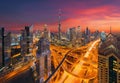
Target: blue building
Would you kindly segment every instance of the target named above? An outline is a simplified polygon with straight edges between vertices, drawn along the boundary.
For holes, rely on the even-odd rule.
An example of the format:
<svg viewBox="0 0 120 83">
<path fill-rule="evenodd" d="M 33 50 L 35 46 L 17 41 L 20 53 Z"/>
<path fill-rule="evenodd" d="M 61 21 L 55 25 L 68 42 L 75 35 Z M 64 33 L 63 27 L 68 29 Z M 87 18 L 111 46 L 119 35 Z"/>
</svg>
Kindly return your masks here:
<svg viewBox="0 0 120 83">
<path fill-rule="evenodd" d="M 90 40 L 91 33 L 88 27 L 87 27 L 85 31 L 85 44 L 91 41 Z"/>
<path fill-rule="evenodd" d="M 51 58 L 50 53 L 51 55 L 50 48 L 50 43 L 48 39 L 44 37 L 41 37 L 38 42 L 37 46 L 38 46 L 37 54 L 36 54 L 39 61 L 39 68 L 40 74 L 39 72 L 40 79 L 40 83 L 41 83 L 45 80 L 45 76 L 47 76 L 48 77 L 51 71 Z"/>
<path fill-rule="evenodd" d="M 10 47 L 11 43 L 11 33 L 5 34 L 4 33 L 4 28 L 1 28 L 0 31 L 0 67 L 6 66 L 10 66 L 11 62 L 11 45 Z"/>
<path fill-rule="evenodd" d="M 21 54 L 23 57 L 30 54 L 32 52 L 32 48 L 33 44 L 32 46 L 33 42 L 33 37 L 32 28 L 28 26 L 26 26 L 24 30 L 21 30 L 20 44 L 21 48 Z"/>
<path fill-rule="evenodd" d="M 4 66 L 5 65 L 4 60 L 4 28 L 0 28 L 0 68 Z"/>
</svg>

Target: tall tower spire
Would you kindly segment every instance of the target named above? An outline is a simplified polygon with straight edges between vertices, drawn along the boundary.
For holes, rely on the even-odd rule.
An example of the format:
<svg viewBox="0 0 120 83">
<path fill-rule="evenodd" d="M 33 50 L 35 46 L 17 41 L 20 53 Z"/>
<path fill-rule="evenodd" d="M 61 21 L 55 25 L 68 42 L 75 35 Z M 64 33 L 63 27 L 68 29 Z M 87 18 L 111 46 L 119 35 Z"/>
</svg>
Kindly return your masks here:
<svg viewBox="0 0 120 83">
<path fill-rule="evenodd" d="M 58 38 L 60 41 L 61 37 L 61 9 L 59 9 L 59 13 L 57 14 L 59 14 L 58 21 Z"/>
</svg>

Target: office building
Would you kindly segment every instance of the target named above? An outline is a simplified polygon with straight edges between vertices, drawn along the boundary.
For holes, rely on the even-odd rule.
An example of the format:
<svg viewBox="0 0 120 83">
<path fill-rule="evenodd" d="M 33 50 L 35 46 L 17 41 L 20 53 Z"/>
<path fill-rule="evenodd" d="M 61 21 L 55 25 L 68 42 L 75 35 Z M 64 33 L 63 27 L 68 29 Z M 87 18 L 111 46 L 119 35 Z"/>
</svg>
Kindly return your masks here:
<svg viewBox="0 0 120 83">
<path fill-rule="evenodd" d="M 21 30 L 20 44 L 21 48 L 21 55 L 24 56 L 25 56 L 31 53 L 32 52 L 32 48 L 33 44 L 32 46 L 33 42 L 33 37 L 32 26 L 28 27 L 30 26 L 26 26 L 24 30 Z"/>
<path fill-rule="evenodd" d="M 100 35 L 100 38 L 102 42 L 106 41 L 106 34 L 103 30 Z"/>
<path fill-rule="evenodd" d="M 4 36 L 4 52 L 5 62 L 5 66 L 7 66 L 11 65 L 11 33 L 10 32 Z"/>
<path fill-rule="evenodd" d="M 85 44 L 90 42 L 90 39 L 91 33 L 88 27 L 85 29 Z"/>
<path fill-rule="evenodd" d="M 4 66 L 5 65 L 4 60 L 4 28 L 0 28 L 0 68 Z"/>
<path fill-rule="evenodd" d="M 82 34 L 81 27 L 79 25 L 76 29 L 76 43 L 80 45 L 82 43 L 81 38 L 82 40 Z"/>
<path fill-rule="evenodd" d="M 101 42 L 99 46 L 99 50 L 98 53 L 99 51 L 98 62 L 98 79 L 99 83 L 120 83 L 120 45 L 117 37 L 111 33 L 107 35 L 105 40 Z"/>
<path fill-rule="evenodd" d="M 40 30 L 37 30 L 34 35 L 36 38 L 40 38 L 41 33 Z"/>
<path fill-rule="evenodd" d="M 6 66 L 10 66 L 11 62 L 11 33 L 10 32 L 7 34 L 4 33 L 4 28 L 1 28 L 0 31 L 0 67 Z"/>
<path fill-rule="evenodd" d="M 40 71 L 39 75 L 40 79 L 40 83 L 41 83 L 50 75 L 51 69 L 51 58 L 50 53 L 51 55 L 50 50 L 50 43 L 48 39 L 46 38 L 44 38 L 44 36 L 40 38 L 37 45 L 38 45 L 38 48 L 36 56 L 37 54 L 37 58 L 39 62 L 39 73 Z"/>
<path fill-rule="evenodd" d="M 70 41 L 74 41 L 75 43 L 76 37 L 76 30 L 74 26 L 73 28 L 71 28 L 69 29 L 69 33 Z"/>
<path fill-rule="evenodd" d="M 76 29 L 76 39 L 80 40 L 82 36 L 82 34 L 81 27 L 79 25 Z"/>
<path fill-rule="evenodd" d="M 41 35 L 44 35 L 44 38 L 48 38 L 46 39 L 50 40 L 50 30 L 49 32 L 48 27 L 46 23 L 44 26 L 43 34 Z"/>
</svg>

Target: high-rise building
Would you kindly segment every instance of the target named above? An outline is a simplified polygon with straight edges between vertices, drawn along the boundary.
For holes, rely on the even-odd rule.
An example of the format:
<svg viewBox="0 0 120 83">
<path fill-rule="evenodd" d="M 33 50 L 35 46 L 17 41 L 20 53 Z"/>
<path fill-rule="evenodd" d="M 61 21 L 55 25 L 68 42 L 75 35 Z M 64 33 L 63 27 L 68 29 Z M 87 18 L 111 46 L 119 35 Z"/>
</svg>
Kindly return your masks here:
<svg viewBox="0 0 120 83">
<path fill-rule="evenodd" d="M 21 47 L 21 55 L 24 57 L 26 55 L 27 51 L 26 41 L 27 39 L 26 38 L 26 34 L 25 30 L 21 30 L 20 45 Z"/>
<path fill-rule="evenodd" d="M 36 38 L 40 38 L 41 33 L 40 30 L 37 30 L 34 35 L 35 35 Z"/>
<path fill-rule="evenodd" d="M 81 27 L 79 25 L 76 29 L 76 39 L 78 44 L 82 43 L 81 38 L 82 40 L 82 34 Z"/>
<path fill-rule="evenodd" d="M 59 15 L 58 22 L 59 20 L 58 25 L 58 38 L 60 41 L 61 37 L 61 9 L 59 9 Z"/>
<path fill-rule="evenodd" d="M 75 43 L 76 35 L 76 30 L 74 26 L 73 28 L 69 28 L 69 35 L 70 41 L 74 41 Z"/>
<path fill-rule="evenodd" d="M 4 66 L 5 66 L 4 55 L 4 28 L 0 28 L 0 68 Z"/>
<path fill-rule="evenodd" d="M 11 33 L 5 34 L 4 33 L 4 28 L 1 28 L 0 31 L 0 67 L 6 66 L 10 66 L 11 62 Z"/>
<path fill-rule="evenodd" d="M 42 83 L 45 79 L 46 78 L 48 77 L 51 71 L 51 58 L 50 53 L 51 55 L 50 50 L 50 43 L 48 39 L 43 37 L 42 36 L 39 40 L 37 45 L 38 45 L 37 55 L 36 53 L 39 63 L 39 73 L 40 71 L 39 75 L 40 79 L 40 83 Z"/>
<path fill-rule="evenodd" d="M 4 52 L 5 62 L 5 66 L 7 66 L 11 65 L 11 33 L 10 32 L 4 36 Z"/>
<path fill-rule="evenodd" d="M 48 31 L 48 27 L 46 23 L 44 26 L 43 34 L 44 38 L 48 38 L 46 39 L 50 40 L 50 31 Z"/>
<path fill-rule="evenodd" d="M 103 43 L 102 41 L 99 47 L 99 49 L 98 53 L 99 51 L 98 60 L 98 79 L 99 83 L 120 83 L 120 54 L 119 56 L 120 52 L 120 46 L 119 46 L 120 44 L 118 44 L 119 42 L 117 37 L 111 33 L 109 34 L 108 34 L 105 41 Z"/>
<path fill-rule="evenodd" d="M 97 30 L 92 34 L 94 35 L 94 39 L 98 39 L 100 37 L 100 33 L 99 30 Z"/>
<path fill-rule="evenodd" d="M 103 30 L 100 35 L 101 40 L 103 43 L 106 39 L 106 34 Z"/>
<path fill-rule="evenodd" d="M 21 54 L 21 49 L 19 45 L 12 45 L 11 48 L 11 65 L 13 65 L 20 62 L 22 58 L 20 52 Z"/>
<path fill-rule="evenodd" d="M 80 39 L 82 35 L 81 33 L 82 31 L 81 32 L 81 27 L 79 25 L 76 29 L 76 39 Z"/>
<path fill-rule="evenodd" d="M 52 31 L 50 34 L 50 38 L 53 43 L 55 39 L 55 35 Z"/>
<path fill-rule="evenodd" d="M 90 36 L 91 34 L 89 28 L 87 27 L 85 31 L 85 44 L 89 42 L 90 42 Z"/>
<path fill-rule="evenodd" d="M 27 26 L 26 26 L 24 30 L 21 30 L 21 36 L 20 41 L 21 51 L 21 55 L 24 56 L 27 54 L 30 54 L 32 50 L 32 45 L 33 47 L 32 42 L 33 44 L 33 38 L 32 25 L 31 27 Z"/>
<path fill-rule="evenodd" d="M 33 38 L 32 40 L 32 35 L 31 30 L 30 32 L 31 27 L 27 26 L 25 28 L 26 35 L 26 39 L 27 49 L 27 54 L 29 54 L 31 49 L 30 46 L 31 48 L 32 44 Z"/>
</svg>

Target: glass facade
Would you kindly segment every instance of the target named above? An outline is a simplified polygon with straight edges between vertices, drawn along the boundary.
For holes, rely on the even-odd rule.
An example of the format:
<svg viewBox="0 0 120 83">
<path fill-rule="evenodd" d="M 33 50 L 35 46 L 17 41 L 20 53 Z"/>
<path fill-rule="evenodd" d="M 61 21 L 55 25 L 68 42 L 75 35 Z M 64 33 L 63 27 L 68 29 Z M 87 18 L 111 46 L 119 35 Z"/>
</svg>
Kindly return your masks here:
<svg viewBox="0 0 120 83">
<path fill-rule="evenodd" d="M 2 66 L 2 29 L 0 29 L 0 69 Z"/>
<path fill-rule="evenodd" d="M 46 59 L 44 61 L 45 69 L 45 73 L 47 73 L 48 69 L 48 63 L 47 65 L 48 62 L 47 57 L 48 59 L 47 54 L 44 59 Z"/>
<path fill-rule="evenodd" d="M 9 33 L 5 36 L 4 41 L 4 51 L 5 61 L 5 65 L 8 66 L 11 64 L 11 33 Z"/>
<path fill-rule="evenodd" d="M 117 65 L 117 62 L 116 64 L 117 60 L 114 56 L 110 56 L 112 57 L 109 57 L 109 83 L 117 83 L 117 71 L 115 70 Z"/>
<path fill-rule="evenodd" d="M 32 27 L 26 26 L 24 30 L 21 30 L 20 44 L 21 48 L 21 55 L 24 56 L 27 54 L 30 54 L 32 50 L 32 48 L 33 44 L 32 46 L 33 40 L 33 36 Z"/>
</svg>

